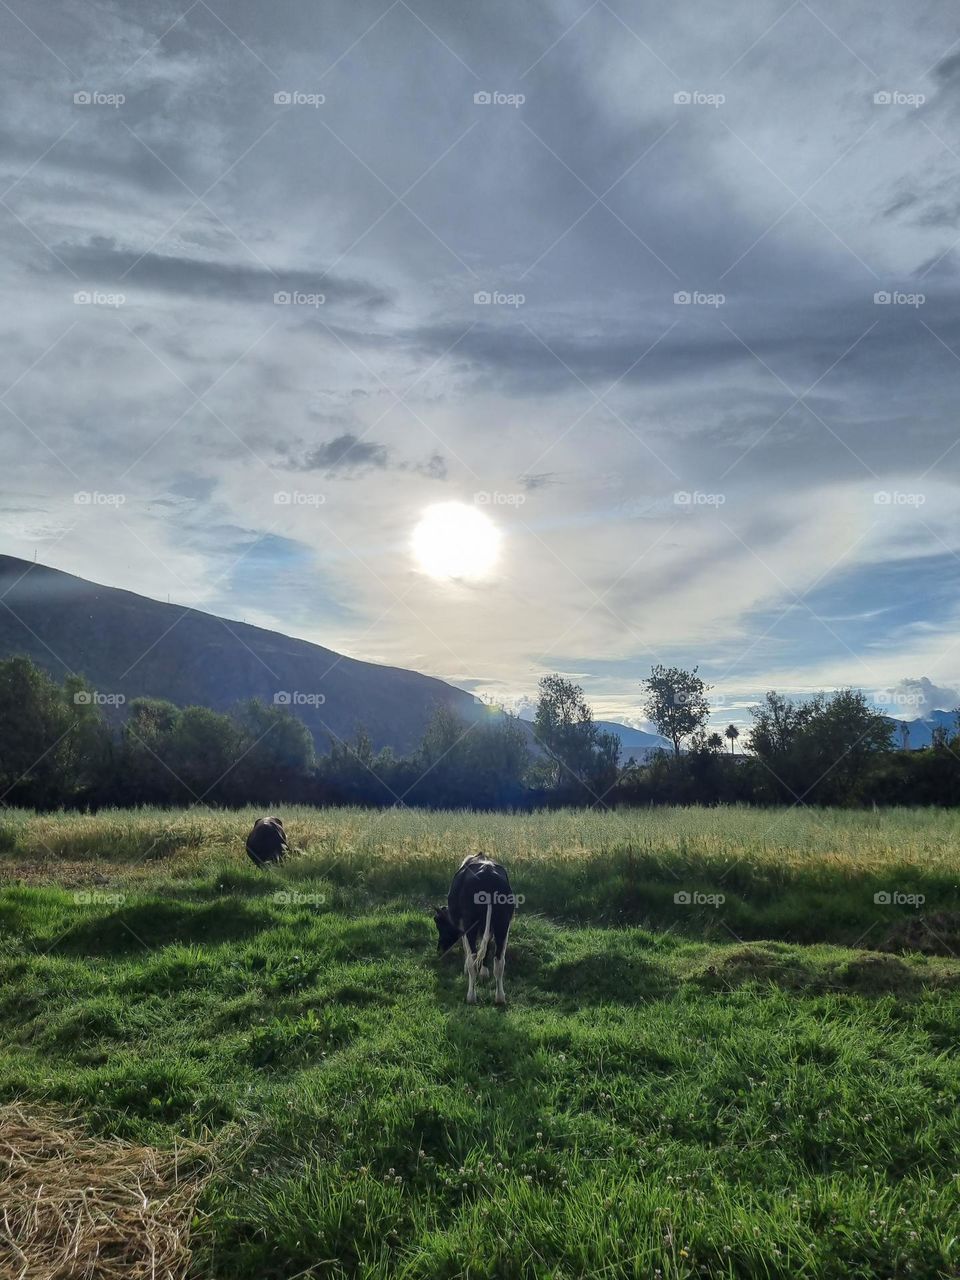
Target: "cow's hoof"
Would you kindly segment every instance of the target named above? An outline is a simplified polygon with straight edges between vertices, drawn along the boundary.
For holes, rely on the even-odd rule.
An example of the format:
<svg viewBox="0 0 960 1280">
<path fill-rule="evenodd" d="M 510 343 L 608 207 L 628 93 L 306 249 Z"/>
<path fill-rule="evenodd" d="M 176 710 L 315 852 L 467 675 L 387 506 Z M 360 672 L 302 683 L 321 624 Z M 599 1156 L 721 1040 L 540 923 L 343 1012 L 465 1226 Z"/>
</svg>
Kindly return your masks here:
<svg viewBox="0 0 960 1280">
<path fill-rule="evenodd" d="M 507 1002 L 505 995 L 497 995 L 495 998 L 495 1004 L 501 1006 L 505 1006 Z"/>
</svg>

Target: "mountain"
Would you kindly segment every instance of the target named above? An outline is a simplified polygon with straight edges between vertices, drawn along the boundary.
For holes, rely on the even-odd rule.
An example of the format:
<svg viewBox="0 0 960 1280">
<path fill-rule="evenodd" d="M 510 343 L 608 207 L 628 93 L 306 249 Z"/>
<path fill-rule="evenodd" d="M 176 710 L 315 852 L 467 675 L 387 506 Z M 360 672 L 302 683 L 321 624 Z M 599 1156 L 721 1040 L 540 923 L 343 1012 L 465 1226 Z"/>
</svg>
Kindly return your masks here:
<svg viewBox="0 0 960 1280">
<path fill-rule="evenodd" d="M 668 740 L 658 735 L 647 732 L 614 722 L 597 722 L 599 730 L 613 733 L 621 742 L 621 763 L 625 763 L 632 757 L 641 763 L 653 751 L 658 749 L 673 750 L 672 746 Z"/>
<path fill-rule="evenodd" d="M 901 747 L 900 724 L 905 722 L 909 728 L 908 748 L 913 750 L 931 745 L 933 729 L 938 726 L 942 726 L 951 738 L 957 733 L 957 716 L 955 711 L 934 710 L 925 717 L 906 721 L 893 717 L 887 717 L 894 726 L 892 741 L 895 747 Z"/>
<path fill-rule="evenodd" d="M 402 753 L 415 748 L 437 704 L 446 706 L 469 722 L 490 714 L 473 696 L 442 681 L 412 671 L 354 660 L 318 645 L 253 626 L 97 584 L 43 565 L 0 555 L 0 658 L 24 654 L 59 680 L 71 671 L 83 675 L 100 694 L 122 695 L 127 701 L 145 695 L 225 710 L 252 696 L 271 704 L 278 695 L 289 695 L 289 707 L 309 726 L 320 752 L 327 753 L 331 734 L 346 740 L 362 725 L 378 748 L 387 745 Z M 301 701 L 321 695 L 324 702 Z M 123 715 L 103 707 L 108 716 Z"/>
<path fill-rule="evenodd" d="M 491 710 L 470 694 L 440 680 L 408 670 L 359 661 L 307 641 L 98 584 L 39 564 L 0 554 L 0 658 L 24 654 L 59 680 L 71 672 L 83 675 L 100 695 L 121 695 L 127 704 L 138 695 L 164 698 L 180 706 L 201 705 L 224 711 L 253 696 L 270 704 L 279 698 L 307 724 L 321 753 L 328 751 L 331 736 L 349 740 L 362 725 L 377 748 L 390 745 L 398 754 L 413 751 L 437 705 L 445 705 L 468 722 L 491 716 Z M 614 733 L 621 741 L 621 760 L 644 759 L 653 749 L 670 745 L 658 736 L 612 722 L 599 722 L 599 728 Z M 103 709 L 108 718 L 120 719 L 124 713 L 108 702 Z"/>
</svg>

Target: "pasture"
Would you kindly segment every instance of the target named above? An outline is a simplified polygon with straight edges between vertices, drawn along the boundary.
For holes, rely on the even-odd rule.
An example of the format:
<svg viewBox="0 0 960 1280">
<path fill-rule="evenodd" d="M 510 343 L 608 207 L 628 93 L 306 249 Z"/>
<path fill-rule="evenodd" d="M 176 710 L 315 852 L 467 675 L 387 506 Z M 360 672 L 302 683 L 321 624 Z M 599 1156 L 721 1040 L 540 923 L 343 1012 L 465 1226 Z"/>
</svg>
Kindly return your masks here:
<svg viewBox="0 0 960 1280">
<path fill-rule="evenodd" d="M 944 811 L 665 810 L 509 815 L 283 809 L 294 853 L 283 867 L 259 872 L 242 851 L 254 813 L 146 810 L 85 815 L 4 812 L 0 829 L 0 1137 L 10 1128 L 41 1165 L 51 1143 L 29 1145 L 29 1128 L 79 1123 L 88 1185 L 94 1158 L 177 1164 L 156 1201 L 171 1206 L 113 1236 L 98 1222 L 105 1275 L 281 1280 L 297 1277 L 730 1277 L 956 1277 L 960 1272 L 960 1064 L 960 816 Z M 476 1008 L 465 1006 L 461 956 L 437 959 L 431 915 L 462 856 L 481 848 L 507 865 L 521 904 L 506 957 L 507 1010 L 494 1008 L 489 981 Z M 36 1181 L 7 1156 L 0 1170 L 0 1274 L 19 1276 L 56 1234 L 29 1214 Z M 163 1225 L 166 1254 L 156 1270 L 156 1236 Z M 63 1199 L 61 1235 L 74 1209 Z"/>
</svg>

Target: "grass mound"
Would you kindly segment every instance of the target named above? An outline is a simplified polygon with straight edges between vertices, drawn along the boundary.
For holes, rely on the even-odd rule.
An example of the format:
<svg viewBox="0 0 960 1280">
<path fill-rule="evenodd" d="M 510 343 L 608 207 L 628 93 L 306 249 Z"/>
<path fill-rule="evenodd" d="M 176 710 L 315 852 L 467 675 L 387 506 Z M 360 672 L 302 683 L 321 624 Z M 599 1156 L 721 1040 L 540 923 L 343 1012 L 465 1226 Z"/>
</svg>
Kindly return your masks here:
<svg viewBox="0 0 960 1280">
<path fill-rule="evenodd" d="M 19 1103 L 0 1107 L 0 1201 L 3 1205 L 0 1247 L 2 1274 L 21 1280 L 83 1280 L 182 1280 L 191 1262 L 189 1234 L 194 1208 L 209 1171 L 204 1150 L 194 1144 L 171 1151 L 89 1136 L 78 1122 L 49 1110 L 25 1110 Z"/>
<path fill-rule="evenodd" d="M 877 946 L 877 950 L 902 953 L 913 952 L 934 956 L 960 956 L 960 911 L 939 911 L 931 915 L 898 921 L 889 931 Z"/>
</svg>

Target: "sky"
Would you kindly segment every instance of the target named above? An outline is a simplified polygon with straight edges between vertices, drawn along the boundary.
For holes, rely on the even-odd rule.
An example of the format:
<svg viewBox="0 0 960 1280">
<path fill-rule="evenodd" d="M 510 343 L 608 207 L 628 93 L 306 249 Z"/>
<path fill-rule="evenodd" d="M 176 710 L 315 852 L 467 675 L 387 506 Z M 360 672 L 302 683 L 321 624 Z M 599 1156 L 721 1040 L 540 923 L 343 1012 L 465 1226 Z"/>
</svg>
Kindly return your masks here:
<svg viewBox="0 0 960 1280">
<path fill-rule="evenodd" d="M 6 298 L 1 375 L 0 549 L 98 581 L 298 635 L 359 658 L 422 670 L 508 706 L 527 707 L 541 675 L 557 670 L 578 680 L 599 717 L 643 726 L 641 681 L 654 663 L 696 665 L 714 688 L 715 723 L 748 721 L 747 708 L 769 687 L 796 694 L 854 684 L 901 718 L 960 702 L 960 309 L 960 30 L 947 3 L 646 3 L 599 0 L 454 5 L 436 0 L 120 3 L 2 3 L 0 254 Z M 414 532 L 426 509 L 448 502 L 480 510 L 498 554 L 482 575 L 437 577 L 414 553 Z"/>
</svg>

